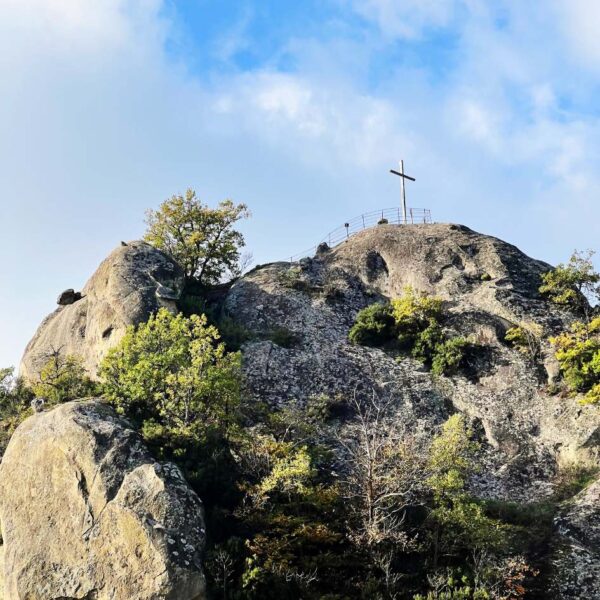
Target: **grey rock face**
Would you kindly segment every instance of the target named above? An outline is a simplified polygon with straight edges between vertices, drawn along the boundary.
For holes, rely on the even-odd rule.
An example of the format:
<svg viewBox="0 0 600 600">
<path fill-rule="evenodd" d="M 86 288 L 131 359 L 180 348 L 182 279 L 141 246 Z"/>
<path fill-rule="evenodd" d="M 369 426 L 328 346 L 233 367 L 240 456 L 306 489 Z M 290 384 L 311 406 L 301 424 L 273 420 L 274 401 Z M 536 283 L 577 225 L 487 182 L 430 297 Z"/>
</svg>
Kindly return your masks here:
<svg viewBox="0 0 600 600">
<path fill-rule="evenodd" d="M 18 427 L 9 444 L 0 466 L 0 521 L 2 533 L 1 568 L 4 579 L 4 600 L 56 600 L 68 598 L 104 600 L 204 600 L 205 583 L 202 571 L 204 536 L 203 512 L 200 500 L 188 486 L 178 468 L 171 464 L 159 464 L 154 461 L 137 435 L 100 400 L 66 403 L 48 412 L 35 414 Z"/>
<path fill-rule="evenodd" d="M 554 579 L 558 597 L 566 599 L 600 598 L 600 480 L 575 496 L 575 500 L 565 508 L 555 521 L 555 527 L 558 534 L 556 544 L 557 548 L 555 559 L 556 573 Z"/>
<path fill-rule="evenodd" d="M 416 427 L 434 434 L 436 427 L 454 411 L 464 412 L 480 432 L 485 443 L 488 468 L 472 482 L 476 492 L 483 496 L 526 502 L 539 500 L 552 493 L 554 476 L 560 463 L 598 464 L 600 445 L 600 411 L 594 406 L 580 406 L 576 400 L 545 394 L 545 385 L 557 375 L 552 348 L 545 343 L 538 366 L 503 341 L 507 328 L 524 321 L 540 324 L 548 336 L 569 324 L 571 317 L 544 300 L 538 293 L 541 274 L 551 266 L 530 258 L 511 245 L 461 226 L 440 224 L 395 226 L 384 224 L 358 234 L 328 252 L 298 264 L 276 263 L 256 269 L 234 284 L 225 302 L 225 312 L 257 337 L 243 346 L 244 368 L 248 393 L 276 405 L 321 394 L 346 396 L 377 390 L 394 396 L 407 427 Z M 368 304 L 400 296 L 407 285 L 443 298 L 450 317 L 445 327 L 456 335 L 472 336 L 483 348 L 472 358 L 467 372 L 451 378 L 435 378 L 411 357 L 395 357 L 380 349 L 355 346 L 348 342 L 348 333 L 357 312 Z M 287 330 L 295 343 L 282 347 L 269 340 L 273 331 Z M 594 496 L 586 506 L 596 519 L 600 514 L 600 502 Z M 581 597 L 600 597 L 596 579 L 596 594 Z M 591 559 L 598 568 L 596 553 Z"/>
<path fill-rule="evenodd" d="M 88 374 L 94 378 L 99 363 L 108 350 L 122 338 L 127 326 L 146 321 L 149 315 L 163 306 L 175 311 L 175 302 L 183 290 L 184 278 L 182 270 L 170 257 L 146 243 L 137 241 L 117 248 L 102 263 L 84 287 L 81 299 L 60 307 L 43 321 L 25 351 L 20 368 L 21 375 L 34 381 L 53 350 L 82 357 Z"/>
</svg>

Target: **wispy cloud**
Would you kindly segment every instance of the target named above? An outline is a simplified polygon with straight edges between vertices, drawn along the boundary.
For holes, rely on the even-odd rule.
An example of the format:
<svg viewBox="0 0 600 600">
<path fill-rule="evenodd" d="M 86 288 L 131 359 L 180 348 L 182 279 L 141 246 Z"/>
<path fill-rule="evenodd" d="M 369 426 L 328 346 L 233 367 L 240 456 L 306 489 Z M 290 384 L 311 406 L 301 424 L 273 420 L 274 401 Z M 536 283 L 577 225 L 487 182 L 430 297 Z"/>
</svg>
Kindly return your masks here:
<svg viewBox="0 0 600 600">
<path fill-rule="evenodd" d="M 19 258 L 1 263 L 0 277 L 20 292 L 0 296 L 0 329 L 8 342 L 0 352 L 0 364 L 14 362 L 39 318 L 48 311 L 60 288 L 80 286 L 99 260 L 118 240 L 140 235 L 142 210 L 190 184 L 211 202 L 227 195 L 251 203 L 255 217 L 247 231 L 249 244 L 260 262 L 289 255 L 316 242 L 321 235 L 351 215 L 396 202 L 397 189 L 386 170 L 403 157 L 418 181 L 410 190 L 411 203 L 432 208 L 436 219 L 461 221 L 514 242 L 542 258 L 559 261 L 573 248 L 597 244 L 600 183 L 600 123 L 596 100 L 600 46 L 596 34 L 600 12 L 584 1 L 553 0 L 544 6 L 508 0 L 492 4 L 473 0 L 339 0 L 306 4 L 312 11 L 295 30 L 291 19 L 285 23 L 289 36 L 270 52 L 259 52 L 265 33 L 254 28 L 255 10 L 239 11 L 212 37 L 201 33 L 177 55 L 168 49 L 183 36 L 178 2 L 167 5 L 159 0 L 3 0 L 0 7 L 0 197 L 3 221 L 13 224 L 0 238 L 0 252 Z M 200 21 L 210 20 L 219 3 L 199 3 Z M 236 57 L 250 51 L 254 58 L 246 64 Z M 282 19 L 281 4 L 273 3 L 273 13 Z"/>
</svg>

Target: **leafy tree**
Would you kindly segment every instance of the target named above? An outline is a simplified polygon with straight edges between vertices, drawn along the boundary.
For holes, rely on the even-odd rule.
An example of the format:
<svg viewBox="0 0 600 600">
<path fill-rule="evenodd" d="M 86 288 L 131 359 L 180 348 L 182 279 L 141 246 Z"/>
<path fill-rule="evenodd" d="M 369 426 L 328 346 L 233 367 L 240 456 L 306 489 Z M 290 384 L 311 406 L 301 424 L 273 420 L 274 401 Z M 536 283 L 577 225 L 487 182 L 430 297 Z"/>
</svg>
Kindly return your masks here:
<svg viewBox="0 0 600 600">
<path fill-rule="evenodd" d="M 197 278 L 201 284 L 208 285 L 217 283 L 228 273 L 235 277 L 240 273 L 240 250 L 245 244 L 243 235 L 232 227 L 240 220 L 250 215 L 245 204 L 235 204 L 230 200 L 224 200 L 215 208 L 210 208 L 197 199 L 195 191 L 188 189 L 184 196 L 175 195 L 161 204 L 158 210 L 148 210 L 146 221 L 148 227 L 145 238 L 148 242 L 171 255 L 183 268 L 187 279 Z"/>
<path fill-rule="evenodd" d="M 554 269 L 542 275 L 543 284 L 538 290 L 556 304 L 570 308 L 584 317 L 586 321 L 590 321 L 591 315 L 590 302 L 597 303 L 600 299 L 600 274 L 595 270 L 592 260 L 594 251 L 588 251 L 584 253 L 575 251 L 567 264 L 560 264 Z"/>
<path fill-rule="evenodd" d="M 52 353 L 40 372 L 39 379 L 32 387 L 34 394 L 45 399 L 49 406 L 72 400 L 94 395 L 97 391 L 97 386 L 87 375 L 81 358 L 74 355 L 63 355 L 57 350 Z"/>
<path fill-rule="evenodd" d="M 431 515 L 435 523 L 434 536 L 434 567 L 436 566 L 440 551 L 453 552 L 470 548 L 487 549 L 495 549 L 503 547 L 506 543 L 506 532 L 503 524 L 486 516 L 483 507 L 472 497 L 467 488 L 468 480 L 477 471 L 476 455 L 479 448 L 478 444 L 472 440 L 472 432 L 468 427 L 464 416 L 455 413 L 444 424 L 440 433 L 432 442 L 428 463 L 429 476 L 428 483 L 432 493 L 434 506 Z"/>
<path fill-rule="evenodd" d="M 164 308 L 137 327 L 130 327 L 121 342 L 109 351 L 102 363 L 99 373 L 102 379 L 105 394 L 120 412 L 132 417 L 139 422 L 150 418 L 168 427 L 180 430 L 215 427 L 225 431 L 235 419 L 240 397 L 240 357 L 238 353 L 227 353 L 216 328 L 208 325 L 206 315 L 193 315 L 187 318 L 181 314 L 174 315 Z"/>
<path fill-rule="evenodd" d="M 600 317 L 596 317 L 588 323 L 578 322 L 573 323 L 569 331 L 564 332 L 557 336 L 550 339 L 556 350 L 556 356 L 559 362 L 562 373 L 567 384 L 572 392 L 585 392 L 584 402 L 591 403 L 600 402 Z"/>
<path fill-rule="evenodd" d="M 29 404 L 33 396 L 32 392 L 26 385 L 23 380 L 14 376 L 14 369 L 11 367 L 7 368 L 0 368 L 0 458 L 4 452 L 12 434 L 16 428 L 30 413 Z"/>
</svg>

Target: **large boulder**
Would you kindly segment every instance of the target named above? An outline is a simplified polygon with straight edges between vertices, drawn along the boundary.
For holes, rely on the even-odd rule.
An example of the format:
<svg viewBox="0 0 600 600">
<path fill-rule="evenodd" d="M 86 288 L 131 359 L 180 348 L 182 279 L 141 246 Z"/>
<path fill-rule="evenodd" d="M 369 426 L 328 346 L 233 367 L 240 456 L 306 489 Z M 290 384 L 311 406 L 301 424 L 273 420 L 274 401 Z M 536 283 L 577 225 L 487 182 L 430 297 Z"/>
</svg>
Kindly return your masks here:
<svg viewBox="0 0 600 600">
<path fill-rule="evenodd" d="M 34 414 L 17 428 L 0 463 L 0 521 L 3 543 L 0 554 L 3 565 L 0 582 L 4 579 L 4 600 L 201 600 L 205 598 L 205 583 L 201 563 L 205 533 L 201 501 L 186 483 L 177 467 L 155 462 L 136 433 L 105 404 L 97 399 L 64 404 L 48 412 Z"/>
<path fill-rule="evenodd" d="M 82 290 L 80 300 L 74 295 L 63 301 L 59 307 L 44 320 L 27 346 L 20 367 L 20 374 L 27 379 L 34 381 L 54 351 L 80 356 L 89 375 L 94 378 L 99 363 L 109 349 L 119 341 L 129 325 L 145 322 L 152 313 L 162 307 L 174 310 L 184 285 L 184 272 L 173 259 L 145 242 L 135 241 L 114 250 L 101 264 Z"/>
</svg>

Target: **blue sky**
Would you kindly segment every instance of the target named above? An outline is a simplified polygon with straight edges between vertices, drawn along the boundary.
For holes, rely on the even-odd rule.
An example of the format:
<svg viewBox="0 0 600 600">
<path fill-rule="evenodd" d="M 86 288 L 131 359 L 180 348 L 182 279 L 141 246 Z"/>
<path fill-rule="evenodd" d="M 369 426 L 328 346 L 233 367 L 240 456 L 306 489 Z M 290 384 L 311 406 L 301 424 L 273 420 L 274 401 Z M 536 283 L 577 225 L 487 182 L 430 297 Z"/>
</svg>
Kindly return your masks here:
<svg viewBox="0 0 600 600">
<path fill-rule="evenodd" d="M 409 189 L 409 205 L 431 208 L 434 220 L 458 222 L 515 243 L 529 254 L 553 263 L 567 259 L 573 249 L 598 248 L 600 165 L 600 8 L 585 0 L 498 1 L 458 0 L 254 0 L 1 0 L 0 5 L 0 277 L 0 365 L 15 364 L 42 317 L 52 310 L 58 293 L 68 287 L 80 288 L 103 257 L 122 240 L 142 236 L 144 210 L 191 186 L 210 204 L 226 197 L 249 204 L 254 217 L 243 225 L 249 249 L 258 263 L 279 259 L 313 245 L 327 232 L 360 213 L 396 204 L 399 182 L 387 173 L 401 157 L 417 180 Z"/>
</svg>

